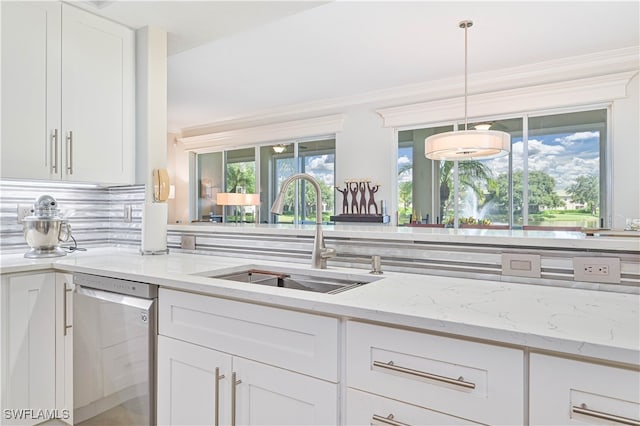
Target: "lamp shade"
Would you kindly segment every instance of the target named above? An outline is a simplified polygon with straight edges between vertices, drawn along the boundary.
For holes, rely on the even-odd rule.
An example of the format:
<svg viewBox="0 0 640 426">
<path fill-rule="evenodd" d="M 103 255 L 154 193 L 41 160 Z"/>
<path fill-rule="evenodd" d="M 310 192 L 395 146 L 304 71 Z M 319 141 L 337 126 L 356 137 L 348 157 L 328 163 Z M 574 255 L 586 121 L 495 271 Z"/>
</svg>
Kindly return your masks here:
<svg viewBox="0 0 640 426">
<path fill-rule="evenodd" d="M 454 131 L 442 133 L 430 136 L 425 139 L 425 156 L 430 159 L 435 160 L 453 161 L 498 158 L 509 153 L 511 144 L 510 142 L 511 138 L 509 134 L 501 131 L 483 130 L 465 130 L 461 131 Z"/>
<path fill-rule="evenodd" d="M 218 205 L 241 206 L 260 205 L 260 201 L 259 194 L 232 193 L 218 193 L 216 197 L 216 202 Z"/>
</svg>

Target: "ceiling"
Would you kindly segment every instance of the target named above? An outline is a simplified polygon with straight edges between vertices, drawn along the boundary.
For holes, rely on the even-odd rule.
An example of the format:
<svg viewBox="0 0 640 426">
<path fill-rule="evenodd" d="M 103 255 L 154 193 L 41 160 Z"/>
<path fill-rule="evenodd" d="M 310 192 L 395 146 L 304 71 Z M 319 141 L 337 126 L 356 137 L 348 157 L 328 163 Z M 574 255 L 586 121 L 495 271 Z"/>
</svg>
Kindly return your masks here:
<svg viewBox="0 0 640 426">
<path fill-rule="evenodd" d="M 173 131 L 196 126 L 255 116 L 280 108 L 327 99 L 348 97 L 398 86 L 422 83 L 464 74 L 464 34 L 457 23 L 464 19 L 474 20 L 474 26 L 469 29 L 469 74 L 640 45 L 640 1 L 497 1 L 347 1 L 325 2 L 287 1 L 103 1 L 73 3 L 136 29 L 150 24 L 164 28 L 168 31 L 168 126 Z"/>
</svg>

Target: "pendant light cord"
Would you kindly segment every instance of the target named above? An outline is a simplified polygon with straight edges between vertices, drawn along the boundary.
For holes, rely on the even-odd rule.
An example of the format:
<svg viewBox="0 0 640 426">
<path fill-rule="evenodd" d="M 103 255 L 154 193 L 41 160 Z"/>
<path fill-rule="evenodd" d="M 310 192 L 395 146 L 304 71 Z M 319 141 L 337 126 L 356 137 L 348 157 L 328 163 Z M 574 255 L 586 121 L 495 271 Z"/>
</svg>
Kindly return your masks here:
<svg viewBox="0 0 640 426">
<path fill-rule="evenodd" d="M 468 28 L 473 25 L 473 21 L 467 20 L 459 22 L 459 26 L 460 28 L 464 29 L 464 43 L 465 47 L 464 70 L 465 77 L 464 84 L 464 102 L 465 124 L 465 130 L 468 130 L 468 113 L 467 108 L 468 86 L 468 34 Z"/>
</svg>

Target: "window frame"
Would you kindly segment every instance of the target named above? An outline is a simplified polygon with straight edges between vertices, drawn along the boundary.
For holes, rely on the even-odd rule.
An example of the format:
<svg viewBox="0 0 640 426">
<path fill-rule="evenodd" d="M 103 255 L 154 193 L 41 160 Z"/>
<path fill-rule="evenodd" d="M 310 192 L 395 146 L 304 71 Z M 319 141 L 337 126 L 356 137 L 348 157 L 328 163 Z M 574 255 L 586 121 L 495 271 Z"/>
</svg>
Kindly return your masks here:
<svg viewBox="0 0 640 426">
<path fill-rule="evenodd" d="M 612 178 L 613 173 L 612 164 L 612 147 L 614 142 L 612 136 L 612 114 L 613 102 L 608 102 L 568 107 L 553 108 L 526 112 L 500 114 L 495 116 L 469 117 L 469 123 L 488 121 L 496 121 L 514 119 L 520 119 L 522 123 L 523 159 L 523 225 L 528 224 L 529 216 L 528 195 L 526 190 L 528 186 L 528 144 L 530 137 L 528 124 L 530 118 L 537 117 L 602 110 L 606 110 L 605 137 L 600 139 L 599 150 L 599 189 L 600 193 L 599 206 L 600 211 L 599 224 L 601 228 L 611 227 L 612 221 L 611 209 L 613 198 L 612 189 L 613 185 Z M 397 176 L 399 153 L 402 143 L 399 137 L 399 132 L 448 126 L 452 126 L 456 130 L 465 128 L 463 119 L 400 127 L 395 130 L 395 158 L 396 180 L 393 190 L 397 210 L 400 204 L 399 195 L 399 181 Z M 440 206 L 439 193 L 436 189 L 436 183 L 440 181 L 439 167 L 432 167 L 432 184 L 434 188 L 433 193 L 436 200 L 433 204 L 431 215 L 439 215 Z M 508 153 L 509 194 L 513 194 L 513 152 Z M 514 226 L 514 219 L 513 196 L 509 197 L 508 215 L 509 229 L 518 229 L 520 225 Z M 458 193 L 459 174 L 457 164 L 454 164 L 454 198 Z M 454 228 L 459 228 L 458 212 L 459 208 L 456 202 L 454 209 Z M 406 140 L 404 148 L 412 146 Z"/>
</svg>

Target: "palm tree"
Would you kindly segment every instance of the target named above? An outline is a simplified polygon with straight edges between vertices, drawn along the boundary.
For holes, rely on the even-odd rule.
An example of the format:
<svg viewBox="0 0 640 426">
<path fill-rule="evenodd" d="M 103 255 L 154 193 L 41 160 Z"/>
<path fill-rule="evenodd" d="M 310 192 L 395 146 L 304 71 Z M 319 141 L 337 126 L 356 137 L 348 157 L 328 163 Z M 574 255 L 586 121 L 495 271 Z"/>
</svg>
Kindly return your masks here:
<svg viewBox="0 0 640 426">
<path fill-rule="evenodd" d="M 485 163 L 478 161 L 460 161 L 458 167 L 458 173 L 459 185 L 467 187 L 474 191 L 479 197 L 483 196 L 483 184 L 492 179 L 492 173 Z M 440 166 L 440 192 L 441 212 L 442 216 L 448 208 L 451 201 L 452 191 L 454 184 L 454 161 L 441 161 Z"/>
</svg>

